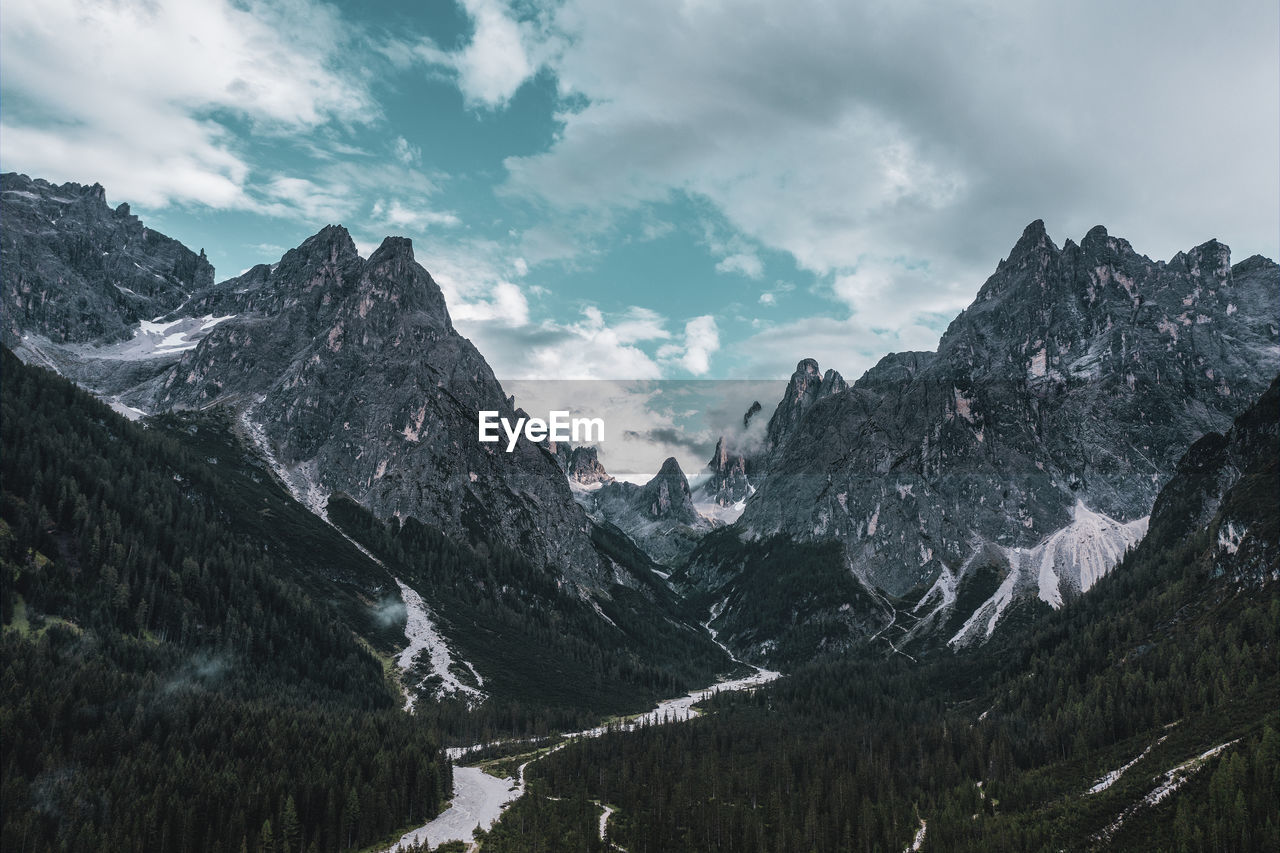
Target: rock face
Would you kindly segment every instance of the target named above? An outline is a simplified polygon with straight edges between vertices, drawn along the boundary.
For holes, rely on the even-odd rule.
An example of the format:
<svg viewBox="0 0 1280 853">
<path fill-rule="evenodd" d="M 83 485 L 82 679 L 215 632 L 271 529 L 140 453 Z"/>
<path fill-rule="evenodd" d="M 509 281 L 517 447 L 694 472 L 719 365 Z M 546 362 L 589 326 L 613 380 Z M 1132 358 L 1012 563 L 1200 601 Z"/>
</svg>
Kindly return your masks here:
<svg viewBox="0 0 1280 853">
<path fill-rule="evenodd" d="M 271 266 L 261 265 L 192 297 L 191 312 L 235 316 L 218 325 L 172 367 L 130 395 L 130 403 L 151 411 L 230 404 L 240 408 L 247 431 L 275 456 L 298 492 L 318 507 L 331 492 L 347 493 L 381 517 L 417 517 L 464 541 L 494 537 L 539 563 L 566 569 L 577 583 L 592 587 L 606 572 L 588 537 L 587 521 L 550 453 L 522 439 L 511 454 L 500 445 L 476 441 L 477 412 L 484 408 L 514 419 L 511 403 L 478 351 L 453 329 L 440 288 L 415 260 L 409 239 L 390 237 L 365 261 L 343 227 L 329 225 Z"/>
<path fill-rule="evenodd" d="M 675 458 L 671 456 L 664 461 L 657 475 L 642 488 L 637 497 L 636 504 L 644 514 L 653 519 L 668 519 L 688 524 L 696 523 L 699 519 L 693 504 L 688 481 Z"/>
<path fill-rule="evenodd" d="M 1259 400 L 1237 419 L 1226 434 L 1208 433 L 1192 446 L 1177 466 L 1176 473 L 1157 498 L 1151 517 L 1151 535 L 1153 542 L 1170 543 L 1185 540 L 1201 531 L 1207 531 L 1208 551 L 1206 556 L 1214 575 L 1228 582 L 1229 587 L 1252 586 L 1280 580 L 1280 375 Z"/>
<path fill-rule="evenodd" d="M 17 349 L 23 336 L 32 333 L 56 343 L 108 343 L 131 338 L 139 321 L 158 318 L 177 309 L 194 292 L 213 284 L 213 268 L 202 253 L 193 253 L 182 244 L 142 225 L 126 203 L 110 209 L 102 185 L 55 184 L 14 173 L 0 174 L 0 196 L 4 227 L 0 231 L 0 249 L 5 261 L 0 267 L 0 299 L 3 305 L 3 324 L 0 329 L 4 344 Z"/>
<path fill-rule="evenodd" d="M 726 446 L 725 438 L 721 437 L 717 442 L 714 453 L 708 464 L 709 478 L 700 487 L 700 491 L 706 498 L 723 507 L 732 506 L 746 500 L 754 489 L 747 475 L 747 460 L 742 453 L 731 452 Z M 750 418 L 744 417 L 744 425 Z"/>
<path fill-rule="evenodd" d="M 595 492 L 592 507 L 597 516 L 623 530 L 656 562 L 670 566 L 680 564 L 703 533 L 712 528 L 714 524 L 698 513 L 694 506 L 688 481 L 675 458 L 666 459 L 657 475 L 643 486 L 625 482 L 608 483 Z"/>
<path fill-rule="evenodd" d="M 609 483 L 614 481 L 599 461 L 597 448 L 593 446 L 580 446 L 573 449 L 570 453 L 565 467 L 568 478 L 572 481 L 581 485 L 589 485 Z"/>
<path fill-rule="evenodd" d="M 767 426 L 765 452 L 769 453 L 783 446 L 789 437 L 796 432 L 804 418 L 818 401 L 837 393 L 847 390 L 847 383 L 837 371 L 829 370 L 824 374 L 820 374 L 818 362 L 810 357 L 799 362 L 789 382 L 783 397 Z M 752 415 L 750 410 L 744 417 L 744 427 L 748 423 Z"/>
<path fill-rule="evenodd" d="M 953 593 L 971 569 L 1002 553 L 999 584 L 982 606 L 998 616 L 1018 597 L 1038 597 L 1055 604 L 1089 586 L 1140 535 L 1157 493 L 1172 475 L 1183 452 L 1203 433 L 1225 430 L 1280 366 L 1275 294 L 1280 290 L 1280 269 L 1260 256 L 1232 266 L 1228 248 L 1214 240 L 1164 262 L 1153 262 L 1099 227 L 1059 249 L 1036 221 L 943 336 L 937 352 L 889 355 L 849 388 L 835 378 L 819 381 L 816 361 L 802 360 L 769 424 L 769 470 L 736 526 L 744 537 L 760 540 L 780 535 L 802 542 L 841 542 L 851 571 L 870 585 L 897 596 L 936 586 L 929 607 L 953 606 Z M 699 584 L 713 587 L 732 580 L 704 565 Z"/>
</svg>

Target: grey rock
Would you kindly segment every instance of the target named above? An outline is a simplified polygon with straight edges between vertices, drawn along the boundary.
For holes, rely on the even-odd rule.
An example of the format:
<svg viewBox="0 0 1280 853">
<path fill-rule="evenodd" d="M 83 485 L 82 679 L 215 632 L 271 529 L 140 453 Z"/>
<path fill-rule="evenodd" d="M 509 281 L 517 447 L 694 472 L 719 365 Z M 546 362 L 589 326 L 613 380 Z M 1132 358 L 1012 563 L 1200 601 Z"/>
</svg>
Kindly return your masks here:
<svg viewBox="0 0 1280 853">
<path fill-rule="evenodd" d="M 668 566 L 680 565 L 703 534 L 715 525 L 699 514 L 694 506 L 688 480 L 674 457 L 666 459 L 658 474 L 643 486 L 625 482 L 613 482 L 604 485 L 593 494 L 592 510 L 597 516 L 621 529 L 656 562 Z"/>
<path fill-rule="evenodd" d="M 109 208 L 102 185 L 55 184 L 14 173 L 0 174 L 0 255 L 0 304 L 4 305 L 0 335 L 5 345 L 18 350 L 23 336 L 35 335 L 56 343 L 108 343 L 130 339 L 139 321 L 155 319 L 178 309 L 192 293 L 213 284 L 213 268 L 202 251 L 196 254 L 177 241 L 144 226 L 125 204 Z"/>
<path fill-rule="evenodd" d="M 707 468 L 710 477 L 699 486 L 699 493 L 708 500 L 722 506 L 732 506 L 746 500 L 753 491 L 753 487 L 747 474 L 747 461 L 744 454 L 732 451 L 727 447 L 725 439 L 721 437 L 717 442 L 715 450 Z"/>
<path fill-rule="evenodd" d="M 1153 262 L 1099 227 L 1059 249 L 1036 221 L 943 336 L 937 352 L 889 355 L 846 390 L 819 380 L 817 363 L 802 360 L 770 422 L 768 471 L 736 525 L 742 536 L 758 540 L 783 535 L 800 542 L 838 540 L 854 573 L 874 587 L 896 596 L 927 588 L 948 573 L 960 583 L 975 555 L 993 545 L 1002 553 L 1030 551 L 1075 523 L 1078 505 L 1121 526 L 1143 519 L 1189 445 L 1206 432 L 1225 430 L 1280 366 L 1275 294 L 1280 291 L 1280 267 L 1258 256 L 1232 267 L 1228 247 L 1213 240 L 1164 262 Z M 727 582 L 714 566 L 703 566 L 694 581 L 707 588 Z M 1018 594 L 1037 592 L 1029 580 Z"/>
<path fill-rule="evenodd" d="M 572 449 L 565 467 L 566 474 L 570 480 L 581 485 L 588 485 L 609 483 L 614 481 L 599 461 L 597 448 L 593 446 L 580 446 Z"/>
<path fill-rule="evenodd" d="M 237 315 L 214 329 L 169 370 L 137 391 L 133 401 L 153 411 L 232 404 L 243 412 L 251 432 L 257 429 L 302 494 L 348 493 L 380 517 L 416 517 L 465 542 L 494 537 L 538 563 L 563 569 L 582 587 L 607 588 L 612 576 L 590 541 L 587 518 L 573 500 L 563 474 L 546 448 L 520 439 L 514 451 L 477 441 L 477 411 L 485 409 L 514 420 L 511 402 L 476 349 L 453 328 L 440 288 L 415 260 L 409 239 L 389 236 L 367 260 L 362 259 L 342 226 L 328 226 L 270 266 L 262 265 L 194 297 L 194 311 Z"/>
</svg>

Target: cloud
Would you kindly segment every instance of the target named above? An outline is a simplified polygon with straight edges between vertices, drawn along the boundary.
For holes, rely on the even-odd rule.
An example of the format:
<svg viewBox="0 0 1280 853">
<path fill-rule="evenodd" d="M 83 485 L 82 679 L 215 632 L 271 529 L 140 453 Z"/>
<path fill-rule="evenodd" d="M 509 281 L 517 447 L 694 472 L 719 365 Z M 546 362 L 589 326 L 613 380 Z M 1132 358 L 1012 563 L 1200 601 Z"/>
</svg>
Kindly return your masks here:
<svg viewBox="0 0 1280 853">
<path fill-rule="evenodd" d="M 720 348 L 719 330 L 715 318 L 710 315 L 704 315 L 688 320 L 685 326 L 683 345 L 671 344 L 661 347 L 658 352 L 658 359 L 677 364 L 695 376 L 705 375 L 710 369 L 710 356 Z"/>
<path fill-rule="evenodd" d="M 392 38 L 378 48 L 393 64 L 402 69 L 421 64 L 454 78 L 468 105 L 497 109 L 509 102 L 522 85 L 536 73 L 542 62 L 530 55 L 547 42 L 535 29 L 533 22 L 518 20 L 509 6 L 501 0 L 460 0 L 459 4 L 472 22 L 473 32 L 468 42 L 458 50 L 444 50 L 429 38 L 405 41 Z"/>
<path fill-rule="evenodd" d="M 460 220 L 455 214 L 448 212 L 439 212 L 423 207 L 410 207 L 409 203 L 396 199 L 389 200 L 379 199 L 372 205 L 371 214 L 375 221 L 387 227 L 422 231 L 431 226 L 452 227 L 460 224 Z"/>
<path fill-rule="evenodd" d="M 460 87 L 468 99 L 490 106 L 501 105 L 510 99 L 524 81 L 530 77 L 534 70 L 526 53 L 520 25 L 508 15 L 505 6 L 496 0 L 464 0 L 464 4 L 474 23 L 475 31 L 471 41 L 454 59 L 459 76 Z"/>
<path fill-rule="evenodd" d="M 940 328 L 916 322 L 901 323 L 888 327 L 872 327 L 856 317 L 837 318 L 823 316 L 803 318 L 783 323 L 765 323 L 751 336 L 733 343 L 728 349 L 741 366 L 744 375 L 766 377 L 788 377 L 801 358 L 814 357 L 824 369 L 836 369 L 851 383 L 889 352 L 903 351 L 935 350 L 941 333 Z"/>
<path fill-rule="evenodd" d="M 763 264 L 759 256 L 753 253 L 737 253 L 724 258 L 717 263 L 715 267 L 716 271 L 722 273 L 737 273 L 753 279 L 760 279 L 763 274 Z"/>
<path fill-rule="evenodd" d="M 453 320 L 463 327 L 473 324 L 488 326 L 520 327 L 529 323 L 529 304 L 524 294 L 517 285 L 501 280 L 493 287 L 489 298 L 466 302 L 461 302 L 453 306 L 450 313 Z"/>
<path fill-rule="evenodd" d="M 407 166 L 412 166 L 418 164 L 421 160 L 421 151 L 420 147 L 413 145 L 403 136 L 398 136 L 393 142 L 392 148 L 393 154 L 398 161 Z"/>
<path fill-rule="evenodd" d="M 746 244 L 787 252 L 856 317 L 847 331 L 889 328 L 874 339 L 920 339 L 938 315 L 963 307 L 1028 221 L 1043 217 L 1055 233 L 1078 237 L 1100 222 L 1153 257 L 1166 257 L 1215 235 L 1233 243 L 1238 253 L 1278 252 L 1280 177 L 1280 84 L 1275 3 L 1240 1 L 1227 10 L 1188 2 L 1164 5 L 1158 17 L 1143 7 L 1115 7 L 1100 0 L 1070 7 L 999 2 L 864 4 L 809 2 L 690 3 L 676 0 L 605 4 L 566 0 L 550 24 L 565 37 L 548 62 L 566 99 L 560 131 L 547 151 L 507 159 L 506 195 L 527 199 L 559 221 L 618 220 L 622 211 L 645 211 L 682 197 L 710 206 Z M 724 255 L 717 268 L 750 274 L 756 269 L 735 250 Z"/>
<path fill-rule="evenodd" d="M 195 202 L 222 209 L 260 207 L 245 185 L 253 170 L 230 123 L 246 122 L 256 136 L 302 133 L 337 119 L 357 123 L 373 120 L 379 113 L 359 74 L 341 67 L 346 29 L 330 7 L 302 0 L 271 4 L 205 0 L 160 4 L 131 0 L 96 5 L 66 0 L 14 0 L 5 4 L 5 25 L 0 31 L 0 72 L 7 110 L 0 126 L 6 168 L 18 167 L 53 179 L 100 180 L 117 195 L 148 206 Z M 300 196 L 298 185 L 277 184 L 273 191 L 286 199 Z"/>
</svg>

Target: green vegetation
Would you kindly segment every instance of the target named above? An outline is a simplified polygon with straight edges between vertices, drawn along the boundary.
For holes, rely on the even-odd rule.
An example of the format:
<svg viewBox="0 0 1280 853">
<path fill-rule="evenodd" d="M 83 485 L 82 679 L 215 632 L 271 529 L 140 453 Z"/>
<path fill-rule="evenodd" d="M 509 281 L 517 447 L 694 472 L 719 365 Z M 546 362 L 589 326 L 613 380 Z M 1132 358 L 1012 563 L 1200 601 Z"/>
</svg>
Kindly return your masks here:
<svg viewBox="0 0 1280 853">
<path fill-rule="evenodd" d="M 310 593 L 298 581 L 340 575 L 342 565 L 372 565 L 333 531 L 296 507 L 267 477 L 232 476 L 185 447 L 169 431 L 130 424 L 64 380 L 21 364 L 3 351 L 0 567 L 3 667 L 0 671 L 0 847 L 6 850 L 333 851 L 354 848 L 439 812 L 452 782 L 432 722 L 405 715 L 369 642 L 386 644 L 387 632 L 357 608 L 353 625 L 346 610 Z M 366 627 L 367 641 L 352 632 Z"/>
<path fill-rule="evenodd" d="M 927 820 L 924 850 L 971 851 L 1143 850 L 1236 851 L 1280 850 L 1280 584 L 1272 578 L 1280 509 L 1280 468 L 1273 426 L 1207 529 L 1191 535 L 1179 520 L 1155 521 L 1143 544 L 1078 602 L 1031 623 L 1002 629 L 988 647 L 958 655 L 936 648 L 917 664 L 864 649 L 799 666 L 786 679 L 750 694 L 723 694 L 707 703 L 716 712 L 679 726 L 659 726 L 575 744 L 528 767 L 531 795 L 496 826 L 492 837 L 507 839 L 505 850 L 575 848 L 593 800 L 616 804 L 609 837 L 631 853 L 666 851 L 901 851 Z M 1214 532 L 1226 516 L 1258 532 L 1266 546 L 1238 569 L 1222 563 Z M 794 579 L 796 551 L 770 547 L 779 578 Z M 1149 805 L 1141 804 L 1186 763 L 1177 792 Z M 1109 788 L 1089 793 L 1100 778 L 1138 758 Z M 824 593 L 814 580 L 809 601 L 821 613 Z M 757 580 L 770 576 L 763 556 L 751 571 Z M 785 619 L 762 604 L 754 618 Z M 1200 763 L 1197 757 L 1225 743 L 1224 750 Z M 812 642 L 791 631 L 798 649 Z M 807 562 L 821 567 L 812 548 Z"/>
<path fill-rule="evenodd" d="M 349 498 L 337 494 L 329 500 L 329 516 L 433 604 L 458 652 L 485 676 L 484 689 L 495 698 L 470 711 L 457 702 L 443 702 L 437 712 L 441 726 L 456 743 L 485 743 L 501 737 L 542 736 L 594 726 L 602 716 L 626 713 L 714 681 L 717 675 L 734 670 L 734 664 L 703 632 L 677 620 L 685 608 L 666 587 L 638 571 L 634 587 L 614 584 L 598 612 L 556 575 L 497 545 L 460 546 L 437 530 L 412 519 L 384 524 Z"/>
</svg>

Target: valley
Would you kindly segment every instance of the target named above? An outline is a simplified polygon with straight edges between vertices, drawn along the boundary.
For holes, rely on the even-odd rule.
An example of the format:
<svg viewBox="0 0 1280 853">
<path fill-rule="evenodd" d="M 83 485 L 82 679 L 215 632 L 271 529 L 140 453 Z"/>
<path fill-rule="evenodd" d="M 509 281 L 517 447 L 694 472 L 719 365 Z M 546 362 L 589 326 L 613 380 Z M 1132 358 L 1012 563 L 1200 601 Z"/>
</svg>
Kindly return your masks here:
<svg viewBox="0 0 1280 853">
<path fill-rule="evenodd" d="M 607 443 L 562 442 L 509 395 L 476 345 L 456 329 L 443 291 L 402 236 L 361 248 L 342 225 L 328 225 L 269 263 L 217 282 L 208 259 L 149 229 L 98 185 L 56 184 L 11 173 L 0 178 L 4 208 L 2 569 L 5 850 L 321 851 L 456 848 L 502 851 L 846 851 L 851 850 L 1268 849 L 1280 836 L 1275 770 L 1280 764 L 1280 328 L 1275 312 L 1280 266 L 1258 255 L 1237 262 L 1216 239 L 1155 262 L 1100 226 L 1059 246 L 1033 221 L 929 352 L 891 352 L 853 382 L 803 356 L 779 399 L 728 414 L 718 434 L 685 437 L 709 463 L 693 472 L 668 455 L 643 483 L 611 476 Z M 613 431 L 633 425 L 593 410 Z"/>
</svg>

